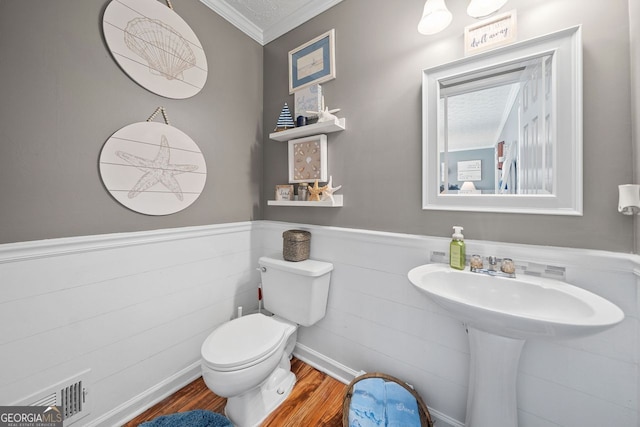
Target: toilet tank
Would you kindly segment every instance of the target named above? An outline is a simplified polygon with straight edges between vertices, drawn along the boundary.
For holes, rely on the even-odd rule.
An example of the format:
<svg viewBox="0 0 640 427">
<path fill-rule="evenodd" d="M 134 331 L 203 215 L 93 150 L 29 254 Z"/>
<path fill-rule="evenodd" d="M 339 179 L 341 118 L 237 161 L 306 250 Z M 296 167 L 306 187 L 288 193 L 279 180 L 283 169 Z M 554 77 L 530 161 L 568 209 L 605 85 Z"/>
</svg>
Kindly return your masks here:
<svg viewBox="0 0 640 427">
<path fill-rule="evenodd" d="M 286 261 L 280 258 L 261 257 L 258 262 L 261 268 L 263 305 L 265 309 L 283 318 L 303 326 L 309 326 L 314 324 L 325 316 L 331 272 L 334 264 L 310 259 L 298 262 Z"/>
</svg>

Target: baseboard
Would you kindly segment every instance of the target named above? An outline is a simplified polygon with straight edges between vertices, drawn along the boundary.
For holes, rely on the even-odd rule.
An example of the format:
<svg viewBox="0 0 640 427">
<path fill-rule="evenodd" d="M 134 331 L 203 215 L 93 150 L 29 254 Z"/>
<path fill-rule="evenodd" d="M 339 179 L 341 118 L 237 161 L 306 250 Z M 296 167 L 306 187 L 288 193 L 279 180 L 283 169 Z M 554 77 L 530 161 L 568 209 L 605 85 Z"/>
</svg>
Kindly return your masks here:
<svg viewBox="0 0 640 427">
<path fill-rule="evenodd" d="M 362 373 L 352 369 L 302 344 L 297 343 L 293 353 L 295 357 L 324 373 L 345 384 L 349 384 L 354 378 Z M 439 427 L 464 427 L 464 424 L 429 407 L 429 413 Z"/>
<path fill-rule="evenodd" d="M 154 405 L 177 391 L 181 388 L 195 380 L 201 376 L 201 362 L 198 360 L 184 369 L 171 376 L 149 389 L 101 416 L 85 424 L 86 427 L 111 426 L 121 426 Z"/>
<path fill-rule="evenodd" d="M 326 374 L 345 384 L 348 384 L 360 373 L 334 360 L 329 358 L 314 350 L 302 344 L 297 343 L 294 349 L 293 353 L 295 357 Z"/>
</svg>

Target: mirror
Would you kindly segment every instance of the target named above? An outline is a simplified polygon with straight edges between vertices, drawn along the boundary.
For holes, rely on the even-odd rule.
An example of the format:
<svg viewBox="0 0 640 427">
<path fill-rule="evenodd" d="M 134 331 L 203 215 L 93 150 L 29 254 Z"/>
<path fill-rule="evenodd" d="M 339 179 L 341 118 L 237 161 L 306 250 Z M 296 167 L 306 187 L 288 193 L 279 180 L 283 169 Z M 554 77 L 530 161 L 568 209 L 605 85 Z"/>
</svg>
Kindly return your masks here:
<svg viewBox="0 0 640 427">
<path fill-rule="evenodd" d="M 575 215 L 582 215 L 582 82 L 581 31 L 579 26 L 423 70 L 423 208 L 428 209 Z"/>
</svg>

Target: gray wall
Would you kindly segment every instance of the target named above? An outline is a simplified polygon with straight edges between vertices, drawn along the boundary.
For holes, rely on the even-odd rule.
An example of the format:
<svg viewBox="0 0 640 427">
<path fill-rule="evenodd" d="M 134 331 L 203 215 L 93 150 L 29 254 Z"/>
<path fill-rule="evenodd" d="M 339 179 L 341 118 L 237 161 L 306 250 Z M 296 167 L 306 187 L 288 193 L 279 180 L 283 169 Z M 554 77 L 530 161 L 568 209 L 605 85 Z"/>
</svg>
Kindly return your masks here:
<svg viewBox="0 0 640 427">
<path fill-rule="evenodd" d="M 599 249 L 626 252 L 633 251 L 633 219 L 617 214 L 617 186 L 633 179 L 630 100 L 628 0 L 610 0 L 604 8 L 601 3 L 578 0 L 561 0 L 542 2 L 535 0 L 511 0 L 503 10 L 518 9 L 518 38 L 522 40 L 579 24 L 583 24 L 584 85 L 584 217 L 425 211 L 421 209 L 421 69 L 463 57 L 463 27 L 475 22 L 465 14 L 466 2 L 452 1 L 446 2 L 455 17 L 452 26 L 436 36 L 421 36 L 415 29 L 425 0 L 394 2 L 383 0 L 345 0 L 321 15 L 267 45 L 264 52 L 264 183 L 262 202 L 264 219 L 441 236 L 449 236 L 453 224 L 464 225 L 466 238 L 519 243 Z M 272 197 L 273 185 L 287 183 L 287 144 L 268 140 L 284 101 L 294 102 L 287 89 L 287 52 L 331 28 L 336 30 L 337 79 L 322 85 L 328 107 L 342 109 L 337 115 L 347 118 L 347 131 L 329 135 L 329 171 L 336 184 L 343 184 L 345 207 L 333 209 L 267 207 L 266 200 Z"/>
<path fill-rule="evenodd" d="M 0 0 L 0 128 L 0 243 L 241 221 L 259 218 L 259 182 L 261 174 L 263 48 L 197 0 L 174 1 L 174 9 L 194 30 L 206 51 L 209 73 L 206 85 L 200 93 L 186 100 L 167 99 L 154 94 L 135 83 L 119 67 L 106 47 L 102 33 L 102 14 L 109 0 Z M 208 170 L 207 183 L 199 199 L 185 210 L 169 216 L 146 216 L 129 210 L 115 201 L 103 187 L 98 170 L 98 160 L 103 143 L 117 130 L 131 123 L 145 121 L 158 106 L 166 107 L 172 125 L 186 133 L 198 144 L 206 159 Z"/>
</svg>

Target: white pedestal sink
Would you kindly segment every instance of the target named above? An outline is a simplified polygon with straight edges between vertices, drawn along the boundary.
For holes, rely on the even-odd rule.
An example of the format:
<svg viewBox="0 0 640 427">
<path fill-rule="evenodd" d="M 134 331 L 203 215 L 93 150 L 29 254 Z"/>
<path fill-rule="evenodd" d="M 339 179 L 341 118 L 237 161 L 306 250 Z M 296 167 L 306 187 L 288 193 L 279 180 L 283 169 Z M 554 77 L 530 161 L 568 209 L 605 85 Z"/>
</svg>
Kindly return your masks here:
<svg viewBox="0 0 640 427">
<path fill-rule="evenodd" d="M 527 276 L 515 278 L 498 277 L 451 269 L 447 264 L 426 264 L 413 269 L 407 274 L 411 283 L 467 325 L 471 357 L 469 387 L 465 427 L 517 427 L 517 410 L 516 381 L 520 354 L 526 339 L 538 337 L 555 338 L 572 338 L 592 334 L 612 327 L 624 319 L 623 311 L 607 300 L 580 288 L 557 280 Z"/>
</svg>

